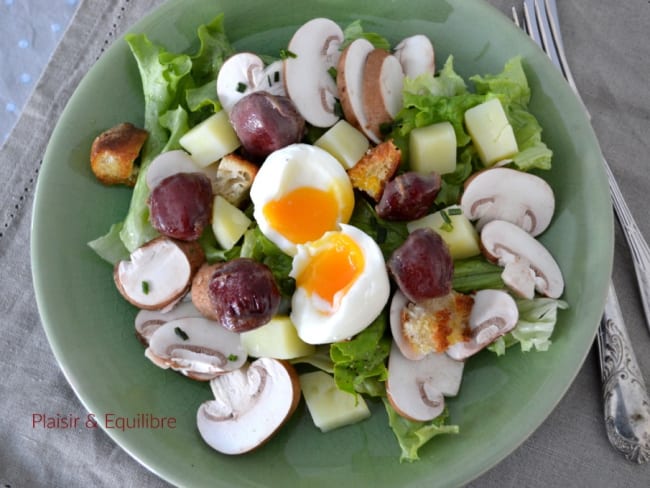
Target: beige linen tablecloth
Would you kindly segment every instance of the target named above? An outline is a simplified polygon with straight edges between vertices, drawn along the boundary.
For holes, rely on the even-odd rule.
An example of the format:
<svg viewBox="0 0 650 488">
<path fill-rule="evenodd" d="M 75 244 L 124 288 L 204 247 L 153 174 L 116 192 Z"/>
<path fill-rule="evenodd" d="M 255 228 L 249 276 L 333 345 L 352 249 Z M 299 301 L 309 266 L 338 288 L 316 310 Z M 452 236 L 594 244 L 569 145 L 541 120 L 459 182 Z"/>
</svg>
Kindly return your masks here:
<svg viewBox="0 0 650 488">
<path fill-rule="evenodd" d="M 15 128 L 0 153 L 0 180 L 3 186 L 0 198 L 0 254 L 2 275 L 0 299 L 0 368 L 3 377 L 0 383 L 0 487 L 168 486 L 116 446 L 101 430 L 35 429 L 31 426 L 32 413 L 84 413 L 83 408 L 66 381 L 51 352 L 40 322 L 32 289 L 29 249 L 31 209 L 41 159 L 51 131 L 77 84 L 105 49 L 137 20 L 159 4 L 161 0 L 83 0 Z M 619 2 L 596 0 L 558 0 L 567 52 L 605 155 L 610 163 L 643 233 L 650 238 L 650 214 L 647 201 L 650 190 L 650 34 L 650 3 L 646 0 Z M 632 465 L 610 447 L 603 428 L 597 358 L 592 350 L 571 388 L 544 424 L 505 460 L 469 485 L 475 487 L 641 487 L 650 486 L 650 465 Z M 644 376 L 650 379 L 650 335 L 644 321 L 634 279 L 629 252 L 618 226 L 616 232 L 614 280 Z M 509 15 L 511 0 L 489 0 L 492 5 Z"/>
</svg>

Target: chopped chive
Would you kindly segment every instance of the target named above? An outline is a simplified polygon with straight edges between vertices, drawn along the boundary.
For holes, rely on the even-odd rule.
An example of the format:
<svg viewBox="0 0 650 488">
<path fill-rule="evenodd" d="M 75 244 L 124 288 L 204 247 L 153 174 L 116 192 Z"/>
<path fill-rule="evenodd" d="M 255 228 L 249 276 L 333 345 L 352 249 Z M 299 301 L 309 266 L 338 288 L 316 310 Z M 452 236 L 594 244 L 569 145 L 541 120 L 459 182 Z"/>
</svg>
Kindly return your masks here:
<svg viewBox="0 0 650 488">
<path fill-rule="evenodd" d="M 280 81 L 280 73 L 279 71 L 275 71 L 274 74 L 274 82 L 276 82 L 276 83 Z"/>
<path fill-rule="evenodd" d="M 230 361 L 234 361 L 233 362 L 237 360 L 238 359 L 238 355 L 232 354 L 231 353 L 228 357 L 229 362 Z"/>
<path fill-rule="evenodd" d="M 178 326 L 174 328 L 174 330 L 175 334 L 180 337 L 183 341 L 187 341 L 189 338 L 189 337 L 185 331 L 179 327 Z"/>
<path fill-rule="evenodd" d="M 141 285 L 142 287 L 142 291 L 145 295 L 149 293 L 150 289 L 150 285 L 148 281 L 142 281 Z"/>
<path fill-rule="evenodd" d="M 269 75 L 267 75 L 267 82 L 270 87 L 272 84 L 271 76 Z"/>
<path fill-rule="evenodd" d="M 337 77 L 337 69 L 333 66 L 328 69 L 328 73 L 335 81 Z"/>
<path fill-rule="evenodd" d="M 451 232 L 453 229 L 453 225 L 451 220 L 446 210 L 442 210 L 441 209 L 440 214 L 444 222 L 440 227 L 440 229 L 447 232 Z"/>
<path fill-rule="evenodd" d="M 291 58 L 295 58 L 298 56 L 297 55 L 289 50 L 285 49 L 281 49 L 280 54 L 280 58 L 284 60 L 285 59 Z"/>
<path fill-rule="evenodd" d="M 247 87 L 247 86 L 245 83 L 241 82 L 239 82 L 236 89 L 240 93 L 246 92 L 245 91 Z"/>
<path fill-rule="evenodd" d="M 462 213 L 462 209 L 458 207 L 452 207 L 447 210 L 449 216 L 457 215 L 461 215 Z"/>
</svg>

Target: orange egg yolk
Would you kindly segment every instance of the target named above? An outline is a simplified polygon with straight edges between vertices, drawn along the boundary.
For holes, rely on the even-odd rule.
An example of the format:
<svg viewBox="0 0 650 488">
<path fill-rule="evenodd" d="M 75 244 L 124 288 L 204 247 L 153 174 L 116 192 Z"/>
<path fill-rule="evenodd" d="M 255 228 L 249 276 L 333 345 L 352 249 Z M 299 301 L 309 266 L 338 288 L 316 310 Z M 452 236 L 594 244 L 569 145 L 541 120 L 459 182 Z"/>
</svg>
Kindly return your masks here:
<svg viewBox="0 0 650 488">
<path fill-rule="evenodd" d="M 326 232 L 336 228 L 339 217 L 339 206 L 335 193 L 309 187 L 301 187 L 285 194 L 279 199 L 271 201 L 264 206 L 263 213 L 270 225 L 288 240 L 296 244 L 301 244 L 318 239 Z"/>
<path fill-rule="evenodd" d="M 303 289 L 310 295 L 315 294 L 328 303 L 332 312 L 336 311 L 342 298 L 364 270 L 364 259 L 362 251 L 356 242 L 350 237 L 341 233 L 335 233 L 327 237 L 320 250 L 310 258 L 309 263 L 296 279 L 297 286 Z"/>
</svg>

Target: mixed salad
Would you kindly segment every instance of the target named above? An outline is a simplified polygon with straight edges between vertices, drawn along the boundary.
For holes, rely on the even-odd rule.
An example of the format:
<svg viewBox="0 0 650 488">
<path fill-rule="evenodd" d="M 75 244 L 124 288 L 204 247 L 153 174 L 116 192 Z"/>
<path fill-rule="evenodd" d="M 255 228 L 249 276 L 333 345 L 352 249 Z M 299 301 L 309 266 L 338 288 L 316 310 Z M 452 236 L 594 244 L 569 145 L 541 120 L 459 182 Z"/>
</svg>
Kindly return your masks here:
<svg viewBox="0 0 650 488">
<path fill-rule="evenodd" d="M 124 123 L 97 136 L 91 152 L 91 167 L 101 182 L 134 186 L 126 217 L 89 245 L 113 267 L 118 291 L 139 310 L 135 331 L 152 363 L 209 383 L 215 399 L 198 406 L 197 426 L 203 440 L 219 452 L 236 455 L 257 448 L 285 423 L 303 396 L 316 426 L 325 431 L 363 420 L 371 413 L 366 403 L 382 401 L 401 450 L 401 460 L 416 461 L 420 447 L 436 435 L 457 433 L 460 427 L 450 424 L 444 398 L 461 393 L 463 364 L 482 349 L 501 355 L 516 344 L 524 351 L 547 351 L 559 309 L 565 308 L 562 274 L 555 260 L 536 238 L 550 225 L 555 205 L 552 188 L 537 173 L 550 169 L 552 153 L 541 139 L 542 128 L 527 108 L 531 92 L 519 57 L 509 60 L 500 73 L 463 78 L 455 72 L 452 55 L 437 70 L 433 46 L 426 36 L 414 35 L 393 46 L 380 34 L 365 32 L 359 21 L 342 28 L 327 18 L 312 19 L 300 27 L 280 54 L 235 53 L 221 15 L 198 29 L 199 48 L 194 54 L 172 53 L 140 33 L 125 36 L 140 70 L 145 106 L 143 128 Z"/>
</svg>

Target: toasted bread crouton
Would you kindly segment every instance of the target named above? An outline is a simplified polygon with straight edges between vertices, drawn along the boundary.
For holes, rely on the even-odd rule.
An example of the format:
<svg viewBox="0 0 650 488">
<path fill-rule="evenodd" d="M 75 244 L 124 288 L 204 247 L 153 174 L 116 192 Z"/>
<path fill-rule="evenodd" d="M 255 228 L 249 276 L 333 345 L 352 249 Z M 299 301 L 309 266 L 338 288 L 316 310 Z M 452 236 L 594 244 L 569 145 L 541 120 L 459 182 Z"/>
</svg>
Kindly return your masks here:
<svg viewBox="0 0 650 488">
<path fill-rule="evenodd" d="M 384 190 L 386 184 L 393 176 L 397 170 L 401 162 L 401 150 L 390 140 L 381 143 L 367 151 L 366 153 L 348 172 L 353 187 L 367 193 L 374 201 L 379 201 Z"/>
<path fill-rule="evenodd" d="M 134 166 L 134 162 L 137 158 L 148 136 L 148 132 L 129 123 L 122 123 L 102 133 L 96 137 L 92 144 L 90 156 L 91 168 L 98 180 L 107 185 L 120 184 L 131 186 L 135 184 L 138 168 Z"/>
<path fill-rule="evenodd" d="M 233 153 L 223 157 L 219 163 L 214 184 L 214 191 L 234 206 L 238 207 L 248 198 L 250 189 L 259 168 L 255 164 L 240 156 Z"/>
<path fill-rule="evenodd" d="M 453 291 L 446 295 L 417 303 L 409 303 L 402 311 L 402 328 L 405 339 L 416 353 L 425 354 L 432 352 L 443 352 L 451 345 L 458 342 L 468 340 L 471 336 L 471 330 L 469 324 L 469 318 L 474 301 L 472 296 Z"/>
</svg>

